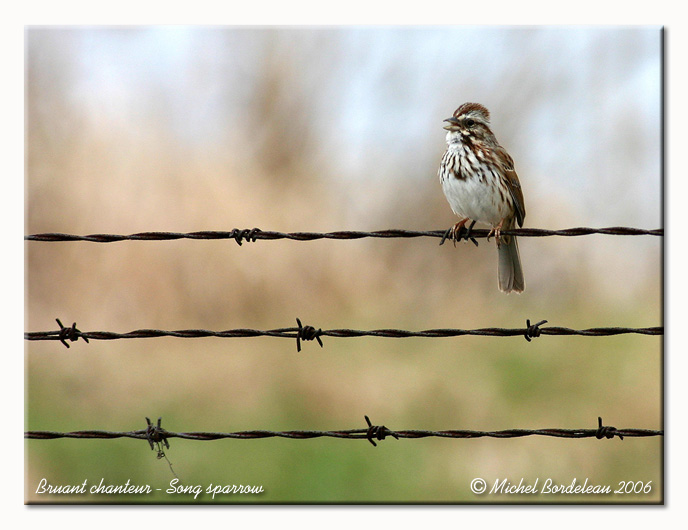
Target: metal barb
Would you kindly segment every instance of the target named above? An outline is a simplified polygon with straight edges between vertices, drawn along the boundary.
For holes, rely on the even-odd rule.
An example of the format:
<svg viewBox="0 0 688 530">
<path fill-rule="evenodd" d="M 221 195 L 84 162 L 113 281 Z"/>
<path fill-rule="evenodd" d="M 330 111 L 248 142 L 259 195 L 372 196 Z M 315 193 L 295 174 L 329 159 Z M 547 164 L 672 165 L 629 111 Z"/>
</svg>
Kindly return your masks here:
<svg viewBox="0 0 688 530">
<path fill-rule="evenodd" d="M 229 234 L 229 238 L 234 238 L 237 244 L 241 246 L 243 241 L 251 242 L 255 242 L 257 239 L 257 234 L 261 232 L 260 228 L 244 229 L 240 229 L 234 228 Z"/>
<path fill-rule="evenodd" d="M 541 331 L 538 327 L 548 322 L 547 320 L 543 320 L 535 324 L 531 325 L 530 321 L 531 320 L 527 319 L 526 324 L 527 328 L 524 334 L 525 339 L 529 342 L 531 342 L 532 338 L 536 338 L 541 335 Z"/>
<path fill-rule="evenodd" d="M 168 450 L 170 447 L 167 437 L 167 431 L 161 427 L 161 417 L 158 418 L 157 425 L 153 425 L 150 419 L 146 416 L 147 426 L 145 434 L 152 450 L 157 450 L 157 459 L 165 458 L 165 454 L 162 448 L 163 444 Z"/>
<path fill-rule="evenodd" d="M 301 352 L 301 340 L 308 341 L 316 339 L 322 349 L 323 343 L 320 337 L 322 333 L 322 329 L 316 329 L 311 326 L 303 326 L 299 318 L 297 316 L 296 320 L 298 325 L 297 336 L 296 334 L 297 344 L 297 352 Z"/>
<path fill-rule="evenodd" d="M 598 439 L 606 438 L 609 439 L 613 439 L 616 435 L 623 441 L 623 435 L 619 433 L 615 427 L 611 426 L 603 426 L 601 417 L 598 417 L 598 428 L 595 436 Z"/>
<path fill-rule="evenodd" d="M 87 343 L 89 342 L 88 338 L 82 335 L 81 331 L 76 328 L 76 323 L 74 322 L 71 327 L 68 328 L 64 326 L 59 319 L 56 319 L 57 324 L 60 326 L 60 330 L 57 336 L 60 341 L 65 347 L 70 348 L 69 344 L 65 341 L 69 340 L 72 342 L 74 342 L 81 338 Z"/>
<path fill-rule="evenodd" d="M 462 239 L 468 241 L 470 240 L 476 247 L 480 246 L 476 240 L 472 235 L 473 228 L 476 223 L 475 219 L 466 230 L 465 226 L 463 226 L 461 228 L 458 235 L 455 234 L 452 227 L 445 231 L 441 238 L 439 245 L 442 246 L 447 239 L 451 239 L 456 247 L 456 242 Z"/>
<path fill-rule="evenodd" d="M 477 221 L 473 220 L 471 224 L 466 231 L 465 238 L 467 242 L 469 240 L 473 242 L 476 247 L 478 246 L 478 242 L 471 236 L 473 228 Z"/>
<path fill-rule="evenodd" d="M 384 426 L 374 426 L 367 415 L 364 415 L 365 419 L 368 425 L 368 429 L 366 435 L 366 437 L 371 444 L 375 447 L 377 446 L 373 439 L 374 437 L 378 440 L 384 440 L 388 436 L 392 436 L 398 440 L 399 436 L 394 432 L 390 430 Z"/>
</svg>

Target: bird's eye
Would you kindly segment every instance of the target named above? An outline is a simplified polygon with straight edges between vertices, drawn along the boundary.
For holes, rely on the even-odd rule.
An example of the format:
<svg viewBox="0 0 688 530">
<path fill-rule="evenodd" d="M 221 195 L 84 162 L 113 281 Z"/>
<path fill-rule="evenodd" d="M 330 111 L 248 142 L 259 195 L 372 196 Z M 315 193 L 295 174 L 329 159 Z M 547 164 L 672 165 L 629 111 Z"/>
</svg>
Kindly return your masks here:
<svg viewBox="0 0 688 530">
<path fill-rule="evenodd" d="M 475 121 L 472 119 L 469 118 L 464 121 L 467 127 L 472 127 L 475 125 Z"/>
</svg>

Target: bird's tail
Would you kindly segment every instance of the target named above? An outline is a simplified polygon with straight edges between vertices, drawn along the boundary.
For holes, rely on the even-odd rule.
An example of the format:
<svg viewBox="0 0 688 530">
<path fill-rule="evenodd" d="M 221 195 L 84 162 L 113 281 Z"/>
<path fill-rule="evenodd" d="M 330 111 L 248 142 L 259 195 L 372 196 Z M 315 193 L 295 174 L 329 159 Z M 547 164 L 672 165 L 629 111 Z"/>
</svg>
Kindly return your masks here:
<svg viewBox="0 0 688 530">
<path fill-rule="evenodd" d="M 499 285 L 500 291 L 507 293 L 514 292 L 519 293 L 523 292 L 525 288 L 525 284 L 518 247 L 516 236 L 507 236 L 503 238 L 498 249 L 499 261 L 498 269 Z"/>
</svg>

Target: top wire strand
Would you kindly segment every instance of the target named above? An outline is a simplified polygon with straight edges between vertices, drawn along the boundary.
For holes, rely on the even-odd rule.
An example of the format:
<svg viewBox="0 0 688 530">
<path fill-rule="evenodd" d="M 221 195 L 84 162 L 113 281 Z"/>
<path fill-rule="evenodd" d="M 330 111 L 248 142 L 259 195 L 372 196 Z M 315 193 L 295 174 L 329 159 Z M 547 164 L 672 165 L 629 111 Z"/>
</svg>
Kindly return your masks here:
<svg viewBox="0 0 688 530">
<path fill-rule="evenodd" d="M 127 235 L 105 234 L 77 235 L 58 233 L 44 233 L 27 235 L 23 238 L 27 241 L 50 242 L 81 241 L 103 243 L 123 241 L 158 241 L 183 239 L 208 240 L 234 239 L 240 246 L 243 242 L 254 242 L 258 240 L 272 240 L 285 239 L 299 241 L 308 241 L 324 239 L 345 240 L 368 238 L 413 238 L 422 237 L 443 238 L 447 230 L 424 231 L 395 229 L 376 231 L 339 231 L 322 233 L 318 232 L 290 232 L 264 231 L 257 228 L 247 229 L 235 229 L 228 231 L 202 231 L 185 233 L 171 232 L 144 232 Z M 664 236 L 664 229 L 643 229 L 626 227 L 593 228 L 585 227 L 557 230 L 526 228 L 501 231 L 502 235 L 512 235 L 523 237 L 563 236 L 567 237 L 597 234 L 607 235 L 630 236 L 647 235 Z M 472 238 L 486 238 L 491 231 L 484 229 L 475 229 L 470 232 Z"/>
</svg>

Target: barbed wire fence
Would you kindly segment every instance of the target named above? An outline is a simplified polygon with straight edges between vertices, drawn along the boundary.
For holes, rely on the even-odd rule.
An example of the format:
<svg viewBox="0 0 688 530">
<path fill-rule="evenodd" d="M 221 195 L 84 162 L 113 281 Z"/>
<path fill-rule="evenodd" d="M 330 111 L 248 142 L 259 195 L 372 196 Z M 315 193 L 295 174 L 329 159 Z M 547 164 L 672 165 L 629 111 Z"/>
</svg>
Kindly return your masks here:
<svg viewBox="0 0 688 530">
<path fill-rule="evenodd" d="M 235 228 L 230 231 L 201 231 L 185 233 L 171 232 L 144 232 L 127 235 L 103 234 L 77 235 L 58 233 L 43 233 L 24 236 L 26 241 L 47 242 L 57 242 L 80 241 L 102 243 L 126 241 L 159 241 L 184 239 L 203 240 L 219 240 L 234 239 L 240 246 L 244 242 L 255 242 L 259 240 L 275 240 L 286 239 L 296 241 L 309 241 L 325 239 L 336 240 L 349 240 L 367 238 L 414 238 L 423 237 L 440 238 L 443 243 L 447 236 L 447 230 L 422 231 L 399 229 L 372 231 L 298 232 L 289 233 L 273 231 L 264 231 L 258 228 L 244 229 Z M 567 229 L 554 230 L 531 228 L 524 228 L 500 231 L 502 235 L 515 235 L 521 237 L 540 237 L 557 236 L 570 237 L 591 235 L 639 236 L 643 235 L 664 236 L 664 229 L 641 229 L 629 227 L 618 227 L 600 228 L 579 227 Z M 490 232 L 486 229 L 472 229 L 469 234 L 471 239 L 487 238 Z"/>
<path fill-rule="evenodd" d="M 57 439 L 61 438 L 84 439 L 106 439 L 127 438 L 147 440 L 153 450 L 156 446 L 161 453 L 163 444 L 168 449 L 170 437 L 198 441 L 210 441 L 224 439 L 252 440 L 276 437 L 301 440 L 326 437 L 331 438 L 358 440 L 367 440 L 376 447 L 375 440 L 381 441 L 390 436 L 396 439 L 418 439 L 432 437 L 460 439 L 467 439 L 488 437 L 504 439 L 519 438 L 529 436 L 541 436 L 563 438 L 583 438 L 612 439 L 616 437 L 622 440 L 626 437 L 651 437 L 663 435 L 663 430 L 633 429 L 618 429 L 612 426 L 605 426 L 599 416 L 597 428 L 569 429 L 552 428 L 544 429 L 512 429 L 497 431 L 459 430 L 391 430 L 383 425 L 373 425 L 366 414 L 367 427 L 358 429 L 319 431 L 306 431 L 302 430 L 280 431 L 257 430 L 233 432 L 174 432 L 163 429 L 161 425 L 162 418 L 158 418 L 157 424 L 153 424 L 147 417 L 147 428 L 135 431 L 115 432 L 96 430 L 76 431 L 70 432 L 36 431 L 25 432 L 25 439 Z"/>
<path fill-rule="evenodd" d="M 391 430 L 383 425 L 373 425 L 366 415 L 367 428 L 329 431 L 280 431 L 258 430 L 223 433 L 219 432 L 171 432 L 162 428 L 160 417 L 155 425 L 146 417 L 147 427 L 140 430 L 121 432 L 94 430 L 65 432 L 43 431 L 27 431 L 24 435 L 26 439 L 54 440 L 63 438 L 82 439 L 104 439 L 129 438 L 146 440 L 161 458 L 165 457 L 163 447 L 169 448 L 169 438 L 205 441 L 224 439 L 260 439 L 274 437 L 296 439 L 330 438 L 367 440 L 373 445 L 389 436 L 398 439 L 416 439 L 432 437 L 462 439 L 487 437 L 504 439 L 537 436 L 580 439 L 584 438 L 611 439 L 615 438 L 664 436 L 664 431 L 632 428 L 620 429 L 604 425 L 600 416 L 597 428 L 581 429 L 512 429 L 496 431 L 450 430 L 437 431 L 423 430 Z M 297 351 L 301 352 L 301 342 L 315 340 L 323 347 L 322 337 L 352 338 L 358 337 L 405 338 L 413 337 L 430 338 L 469 336 L 512 337 L 523 336 L 528 342 L 542 335 L 599 337 L 625 334 L 664 335 L 664 326 L 639 328 L 621 327 L 598 327 L 579 330 L 556 326 L 542 327 L 548 320 L 542 320 L 534 324 L 527 320 L 525 328 L 434 329 L 415 331 L 396 329 L 359 330 L 355 329 L 334 329 L 326 330 L 303 324 L 297 317 L 297 327 L 280 328 L 271 330 L 235 329 L 220 331 L 193 329 L 170 331 L 155 329 L 141 329 L 125 333 L 102 331 L 81 332 L 74 324 L 67 328 L 56 318 L 60 330 L 50 331 L 26 332 L 23 337 L 28 341 L 58 340 L 69 349 L 68 342 L 98 340 L 133 339 L 166 337 L 185 338 L 219 337 L 224 338 L 273 337 L 296 339 Z M 352 240 L 366 238 L 409 238 L 428 237 L 441 239 L 440 245 L 446 241 L 448 234 L 446 230 L 422 231 L 395 229 L 376 231 L 296 232 L 290 233 L 236 228 L 230 231 L 170 232 L 144 232 L 127 235 L 105 234 L 77 235 L 58 233 L 43 233 L 24 236 L 25 241 L 40 242 L 83 242 L 106 243 L 125 241 L 159 241 L 185 239 L 202 240 L 233 240 L 237 243 L 285 239 L 294 241 L 335 240 Z M 664 236 L 664 229 L 641 229 L 628 227 L 591 228 L 579 227 L 559 230 L 525 228 L 502 231 L 502 235 L 529 237 L 603 235 L 626 236 Z M 487 238 L 490 230 L 476 229 L 468 232 L 464 237 L 477 245 L 476 239 Z"/>
<path fill-rule="evenodd" d="M 74 323 L 69 327 L 64 326 L 60 320 L 55 319 L 61 329 L 53 331 L 26 332 L 24 338 L 29 341 L 58 340 L 69 349 L 68 340 L 72 342 L 82 339 L 87 343 L 91 340 L 135 339 L 169 337 L 180 338 L 204 338 L 208 337 L 233 338 L 272 337 L 296 339 L 297 351 L 301 352 L 301 341 L 309 341 L 316 340 L 323 347 L 322 337 L 354 338 L 359 337 L 404 338 L 418 337 L 423 338 L 442 338 L 464 336 L 480 336 L 503 337 L 523 336 L 528 342 L 542 335 L 600 337 L 626 334 L 663 335 L 663 327 L 628 328 L 624 327 L 601 327 L 578 330 L 564 327 L 539 327 L 548 322 L 544 320 L 532 325 L 528 318 L 525 328 L 499 328 L 495 327 L 474 329 L 433 329 L 418 331 L 398 329 L 378 329 L 372 330 L 338 329 L 325 330 L 308 325 L 304 326 L 297 317 L 297 327 L 281 328 L 270 330 L 262 330 L 242 328 L 217 331 L 202 329 L 188 329 L 171 331 L 155 329 L 141 329 L 123 333 L 104 331 L 81 332 Z"/>
</svg>

